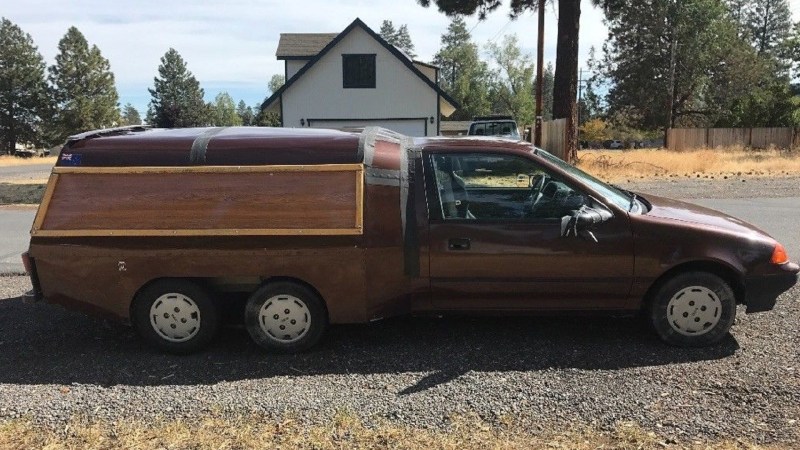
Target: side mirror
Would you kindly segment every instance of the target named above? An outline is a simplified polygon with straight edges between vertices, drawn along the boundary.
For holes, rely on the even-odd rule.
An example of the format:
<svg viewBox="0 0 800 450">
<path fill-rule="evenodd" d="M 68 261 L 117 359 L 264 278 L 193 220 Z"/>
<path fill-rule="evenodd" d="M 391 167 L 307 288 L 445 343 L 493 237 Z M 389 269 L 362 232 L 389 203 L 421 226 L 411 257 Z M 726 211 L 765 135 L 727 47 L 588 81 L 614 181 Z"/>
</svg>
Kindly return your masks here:
<svg viewBox="0 0 800 450">
<path fill-rule="evenodd" d="M 562 217 L 561 226 L 561 236 L 566 237 L 572 235 L 574 236 L 583 235 L 587 236 L 596 242 L 597 240 L 593 233 L 590 231 L 593 226 L 603 222 L 607 221 L 613 217 L 610 211 L 603 209 L 584 206 L 574 211 L 574 214 Z"/>
</svg>

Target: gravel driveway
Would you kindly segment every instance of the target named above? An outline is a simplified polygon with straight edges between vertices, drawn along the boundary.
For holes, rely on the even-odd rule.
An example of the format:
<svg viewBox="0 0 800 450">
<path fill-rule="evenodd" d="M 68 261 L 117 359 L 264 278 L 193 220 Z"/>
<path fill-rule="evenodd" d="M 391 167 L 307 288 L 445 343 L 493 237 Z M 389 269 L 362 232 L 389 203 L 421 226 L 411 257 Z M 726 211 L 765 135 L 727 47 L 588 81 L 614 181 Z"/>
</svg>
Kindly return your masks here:
<svg viewBox="0 0 800 450">
<path fill-rule="evenodd" d="M 91 419 L 117 419 L 131 417 L 151 421 L 208 414 L 234 417 L 253 412 L 278 417 L 288 414 L 314 422 L 328 419 L 341 409 L 360 415 L 368 423 L 384 418 L 410 425 L 444 427 L 453 415 L 476 413 L 490 422 L 513 416 L 529 430 L 586 425 L 609 429 L 621 421 L 632 421 L 675 441 L 724 438 L 800 444 L 800 287 L 782 296 L 775 311 L 749 316 L 740 311 L 731 335 L 715 348 L 679 349 L 666 346 L 635 318 L 404 318 L 360 326 L 332 327 L 321 347 L 310 353 L 290 356 L 265 354 L 249 341 L 243 329 L 226 329 L 210 350 L 183 358 L 152 352 L 124 326 L 102 322 L 46 304 L 26 305 L 13 298 L 30 288 L 25 277 L 1 277 L 0 284 L 0 315 L 0 419 L 26 417 L 56 427 L 76 416 Z M 734 198 L 746 195 L 734 183 L 727 193 Z M 671 195 L 663 181 L 658 194 Z"/>
</svg>

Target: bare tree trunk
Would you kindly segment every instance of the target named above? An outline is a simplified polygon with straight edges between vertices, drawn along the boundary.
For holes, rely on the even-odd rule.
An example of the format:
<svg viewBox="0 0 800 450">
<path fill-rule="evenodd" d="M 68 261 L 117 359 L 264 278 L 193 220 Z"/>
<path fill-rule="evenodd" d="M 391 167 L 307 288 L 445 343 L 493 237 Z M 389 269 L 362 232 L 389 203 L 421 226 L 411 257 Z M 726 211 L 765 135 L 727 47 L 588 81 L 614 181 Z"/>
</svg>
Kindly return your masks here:
<svg viewBox="0 0 800 450">
<path fill-rule="evenodd" d="M 580 16 L 580 0 L 559 0 L 559 14 L 556 65 L 554 79 L 554 90 L 553 117 L 557 119 L 563 118 L 567 119 L 566 130 L 566 139 L 565 160 L 573 164 L 577 159 L 577 104 L 576 100 L 577 92 L 579 36 Z"/>
</svg>

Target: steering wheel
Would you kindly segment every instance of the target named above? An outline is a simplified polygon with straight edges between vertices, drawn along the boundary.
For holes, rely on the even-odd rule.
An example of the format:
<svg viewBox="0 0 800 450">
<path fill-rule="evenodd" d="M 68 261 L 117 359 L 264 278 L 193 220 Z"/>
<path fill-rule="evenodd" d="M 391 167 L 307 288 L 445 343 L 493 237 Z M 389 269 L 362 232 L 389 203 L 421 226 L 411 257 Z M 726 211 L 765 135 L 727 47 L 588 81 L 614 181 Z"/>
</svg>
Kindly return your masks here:
<svg viewBox="0 0 800 450">
<path fill-rule="evenodd" d="M 535 211 L 537 204 L 539 203 L 543 196 L 542 192 L 544 188 L 549 180 L 548 174 L 539 174 L 534 176 L 534 180 L 531 187 L 531 214 Z"/>
</svg>

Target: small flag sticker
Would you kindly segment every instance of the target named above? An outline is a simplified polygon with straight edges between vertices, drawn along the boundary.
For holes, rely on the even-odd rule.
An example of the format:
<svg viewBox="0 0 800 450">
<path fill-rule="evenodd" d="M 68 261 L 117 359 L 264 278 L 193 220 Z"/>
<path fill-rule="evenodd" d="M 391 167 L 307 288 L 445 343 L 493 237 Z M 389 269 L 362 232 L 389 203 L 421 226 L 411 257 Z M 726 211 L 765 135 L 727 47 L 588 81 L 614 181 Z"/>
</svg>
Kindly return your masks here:
<svg viewBox="0 0 800 450">
<path fill-rule="evenodd" d="M 81 166 L 81 154 L 62 153 L 60 157 L 61 165 L 64 166 Z"/>
</svg>

